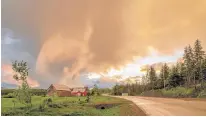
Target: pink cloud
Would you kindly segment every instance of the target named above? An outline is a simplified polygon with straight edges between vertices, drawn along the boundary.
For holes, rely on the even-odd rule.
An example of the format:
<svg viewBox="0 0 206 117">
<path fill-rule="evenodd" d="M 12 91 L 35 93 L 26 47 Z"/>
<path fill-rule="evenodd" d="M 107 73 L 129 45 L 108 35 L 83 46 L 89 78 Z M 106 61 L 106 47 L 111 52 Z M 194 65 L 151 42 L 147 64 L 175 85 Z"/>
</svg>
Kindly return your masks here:
<svg viewBox="0 0 206 117">
<path fill-rule="evenodd" d="M 21 85 L 21 81 L 16 81 L 13 77 L 14 73 L 12 69 L 12 66 L 10 65 L 5 65 L 5 64 L 1 66 L 2 76 L 2 77 L 1 81 L 6 83 L 18 85 L 18 86 Z M 35 80 L 30 77 L 29 78 L 28 76 L 27 81 L 30 87 L 39 87 L 39 85 L 38 81 Z"/>
</svg>

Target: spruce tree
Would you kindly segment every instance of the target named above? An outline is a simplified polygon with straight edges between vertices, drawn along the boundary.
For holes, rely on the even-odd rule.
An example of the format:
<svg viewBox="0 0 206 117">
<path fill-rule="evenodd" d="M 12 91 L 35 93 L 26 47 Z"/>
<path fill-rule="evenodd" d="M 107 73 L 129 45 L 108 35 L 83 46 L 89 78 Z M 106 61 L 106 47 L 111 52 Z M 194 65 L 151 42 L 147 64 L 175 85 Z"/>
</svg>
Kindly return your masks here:
<svg viewBox="0 0 206 117">
<path fill-rule="evenodd" d="M 202 82 L 206 81 L 206 58 L 205 58 L 202 63 L 202 75 L 203 79 Z"/>
<path fill-rule="evenodd" d="M 180 69 L 179 73 L 180 77 L 182 77 L 184 79 L 184 83 L 186 83 L 187 79 L 186 78 L 186 68 L 184 63 L 179 63 L 180 65 L 179 71 Z"/>
<path fill-rule="evenodd" d="M 178 72 L 178 70 L 177 66 L 173 66 L 170 71 L 170 75 L 168 81 L 169 86 L 171 87 L 175 87 L 179 86 L 183 84 L 183 78 L 181 77 L 180 76 Z"/>
<path fill-rule="evenodd" d="M 162 67 L 160 73 L 160 78 L 162 79 L 164 87 L 165 89 L 166 81 L 168 79 L 169 75 L 169 68 L 167 64 L 165 63 Z"/>
<path fill-rule="evenodd" d="M 205 55 L 205 51 L 204 53 L 203 49 L 201 45 L 201 42 L 197 39 L 194 44 L 194 50 L 193 48 L 194 52 L 194 66 L 195 64 L 194 71 L 194 76 L 195 74 L 194 79 L 194 84 L 196 84 L 195 81 L 197 80 L 201 81 L 203 79 L 202 72 L 202 63 Z"/>
<path fill-rule="evenodd" d="M 191 81 L 191 79 L 194 75 L 194 61 L 193 57 L 194 59 L 193 51 L 190 45 L 186 47 L 185 47 L 183 59 L 184 59 L 184 63 L 186 68 L 186 73 L 187 85 L 190 85 Z"/>
<path fill-rule="evenodd" d="M 157 79 L 156 72 L 156 71 L 152 65 L 149 70 L 149 74 L 148 75 L 150 82 L 152 86 L 153 91 L 154 89 L 154 84 Z"/>
<path fill-rule="evenodd" d="M 205 56 L 205 52 L 203 50 L 203 46 L 202 48 L 201 43 L 198 39 L 195 41 L 194 48 L 194 59 L 196 64 L 202 60 L 203 60 L 204 56 Z"/>
</svg>

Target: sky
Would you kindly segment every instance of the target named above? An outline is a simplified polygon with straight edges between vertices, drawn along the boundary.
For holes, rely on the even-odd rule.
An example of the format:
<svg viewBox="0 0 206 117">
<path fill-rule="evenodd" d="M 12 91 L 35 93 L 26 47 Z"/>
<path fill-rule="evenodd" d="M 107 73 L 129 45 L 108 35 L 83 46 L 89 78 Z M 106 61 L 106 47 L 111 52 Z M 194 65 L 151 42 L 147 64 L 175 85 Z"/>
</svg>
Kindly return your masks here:
<svg viewBox="0 0 206 117">
<path fill-rule="evenodd" d="M 2 0 L 2 28 L 1 43 L 2 49 L 1 70 L 2 74 L 1 79 L 2 83 L 13 84 L 20 85 L 12 79 L 11 62 L 15 60 L 22 60 L 27 61 L 31 70 L 29 73 L 28 82 L 33 87 L 47 88 L 50 84 L 55 83 L 64 84 L 73 87 L 75 86 L 92 85 L 96 83 L 102 87 L 109 87 L 118 82 L 117 77 L 124 79 L 131 77 L 141 77 L 144 73 L 140 70 L 145 65 L 163 62 L 175 62 L 181 58 L 184 47 L 189 44 L 193 45 L 194 41 L 198 38 L 202 43 L 203 47 L 206 48 L 206 37 L 205 33 L 206 27 L 206 0 L 166 0 L 113 0 L 60 0 Z"/>
</svg>

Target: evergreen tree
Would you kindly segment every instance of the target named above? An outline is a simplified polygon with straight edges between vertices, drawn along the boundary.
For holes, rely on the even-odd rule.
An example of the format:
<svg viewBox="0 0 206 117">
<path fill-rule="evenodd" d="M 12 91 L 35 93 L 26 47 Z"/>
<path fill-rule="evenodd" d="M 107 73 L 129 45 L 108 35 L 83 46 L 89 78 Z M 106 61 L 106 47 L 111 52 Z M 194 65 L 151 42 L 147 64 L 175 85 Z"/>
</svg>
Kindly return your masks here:
<svg viewBox="0 0 206 117">
<path fill-rule="evenodd" d="M 180 78 L 181 76 L 184 80 L 184 82 L 185 84 L 187 80 L 186 77 L 186 68 L 184 63 L 179 63 L 179 68 L 180 66 L 179 71 Z"/>
<path fill-rule="evenodd" d="M 151 83 L 152 89 L 154 89 L 154 84 L 157 79 L 156 72 L 156 71 L 152 65 L 149 70 L 149 74 L 148 75 L 150 83 Z"/>
<path fill-rule="evenodd" d="M 142 76 L 142 84 L 144 85 L 148 83 L 148 80 L 146 76 L 144 76 L 146 75 Z"/>
<path fill-rule="evenodd" d="M 202 62 L 202 77 L 201 84 L 202 88 L 206 88 L 202 86 L 204 86 L 204 84 L 205 80 L 206 82 L 206 58 L 204 58 Z"/>
<path fill-rule="evenodd" d="M 201 42 L 197 39 L 194 44 L 194 66 L 195 64 L 194 71 L 194 76 L 195 74 L 193 81 L 194 79 L 194 84 L 196 84 L 195 81 L 197 80 L 201 81 L 203 79 L 202 74 L 202 65 L 203 59 L 205 55 L 205 51 L 204 53 L 203 49 L 201 45 Z"/>
<path fill-rule="evenodd" d="M 169 75 L 169 68 L 167 64 L 165 63 L 162 67 L 160 73 L 160 77 L 163 82 L 163 85 L 165 89 L 166 81 L 168 79 Z"/>
<path fill-rule="evenodd" d="M 196 64 L 202 60 L 203 60 L 203 59 L 205 55 L 205 51 L 204 53 L 203 49 L 201 45 L 201 43 L 198 39 L 195 41 L 194 48 L 194 56 L 195 62 Z"/>
<path fill-rule="evenodd" d="M 170 75 L 170 76 L 174 74 L 177 75 L 179 75 L 178 69 L 177 65 L 175 65 L 171 68 L 170 72 L 171 70 Z"/>
<path fill-rule="evenodd" d="M 186 75 L 186 67 L 184 63 L 179 63 L 179 72 L 180 76 L 181 76 L 185 77 Z"/>
<path fill-rule="evenodd" d="M 149 68 L 147 66 L 146 73 L 145 77 L 149 83 Z"/>
<path fill-rule="evenodd" d="M 187 85 L 190 85 L 191 81 L 191 79 L 194 75 L 194 62 L 193 57 L 194 59 L 193 51 L 190 45 L 187 47 L 185 47 L 183 59 L 184 59 L 184 63 L 186 68 L 186 73 Z"/>
<path fill-rule="evenodd" d="M 179 76 L 181 75 L 179 75 L 177 66 L 173 66 L 171 70 L 169 78 L 168 83 L 170 87 L 174 87 L 182 85 L 184 81 L 182 77 Z"/>
</svg>

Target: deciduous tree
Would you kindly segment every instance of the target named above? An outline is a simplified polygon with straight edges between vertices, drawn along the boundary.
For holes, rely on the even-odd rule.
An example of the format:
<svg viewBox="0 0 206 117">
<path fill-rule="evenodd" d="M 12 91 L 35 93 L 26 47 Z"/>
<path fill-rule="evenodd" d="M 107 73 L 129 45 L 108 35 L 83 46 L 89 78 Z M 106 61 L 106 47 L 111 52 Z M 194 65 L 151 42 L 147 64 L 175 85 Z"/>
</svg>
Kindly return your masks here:
<svg viewBox="0 0 206 117">
<path fill-rule="evenodd" d="M 13 78 L 19 82 L 23 83 L 21 85 L 21 87 L 20 85 L 17 91 L 16 89 L 15 95 L 17 99 L 20 103 L 24 104 L 28 107 L 30 107 L 32 105 L 31 102 L 31 95 L 30 86 L 29 86 L 27 81 L 29 68 L 28 67 L 27 62 L 21 61 L 22 62 L 14 61 L 12 64 L 12 69 L 14 70 L 15 74 L 14 73 Z"/>
</svg>

